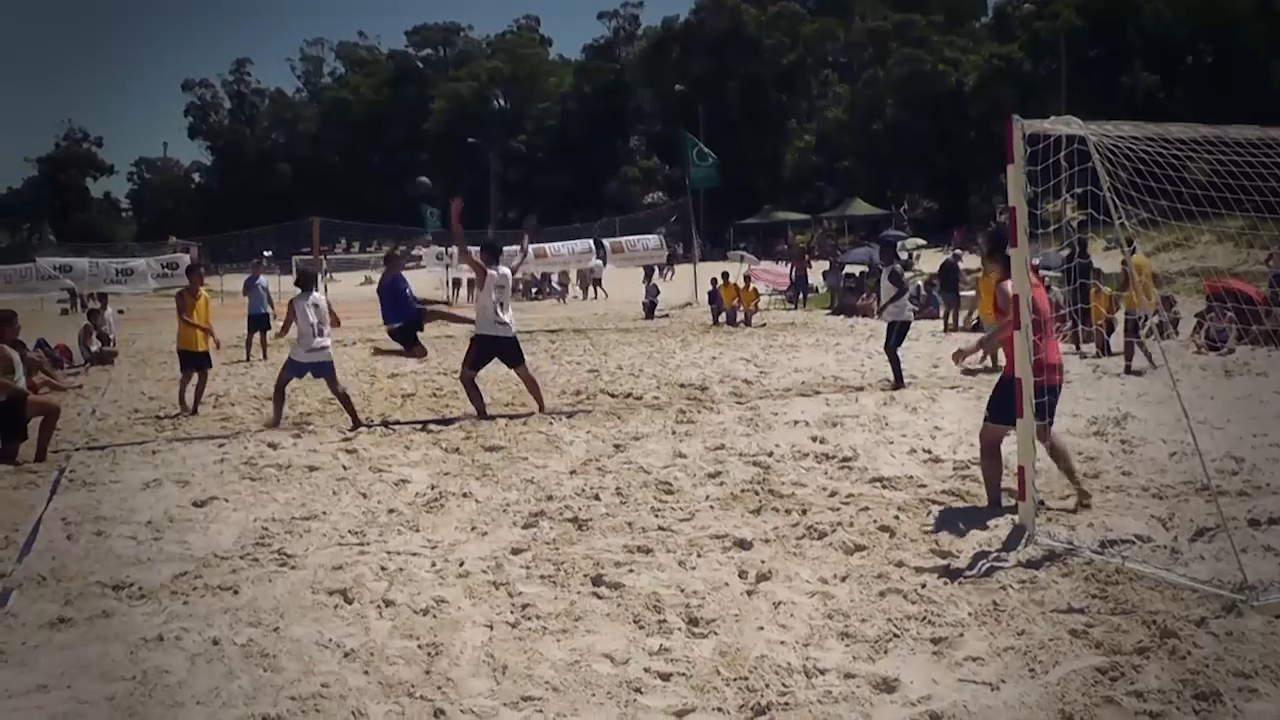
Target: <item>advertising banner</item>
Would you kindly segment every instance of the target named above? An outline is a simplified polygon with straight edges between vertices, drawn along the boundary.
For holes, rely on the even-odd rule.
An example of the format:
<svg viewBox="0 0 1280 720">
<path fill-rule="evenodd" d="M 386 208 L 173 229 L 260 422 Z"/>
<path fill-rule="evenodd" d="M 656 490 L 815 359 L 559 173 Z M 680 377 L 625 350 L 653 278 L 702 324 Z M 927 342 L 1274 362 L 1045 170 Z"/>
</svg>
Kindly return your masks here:
<svg viewBox="0 0 1280 720">
<path fill-rule="evenodd" d="M 190 257 L 182 252 L 148 258 L 37 258 L 33 263 L 5 266 L 0 266 L 0 297 L 31 297 L 60 295 L 72 287 L 82 294 L 102 292 L 117 294 L 141 294 L 186 285 L 185 270 L 190 263 Z"/>
</svg>

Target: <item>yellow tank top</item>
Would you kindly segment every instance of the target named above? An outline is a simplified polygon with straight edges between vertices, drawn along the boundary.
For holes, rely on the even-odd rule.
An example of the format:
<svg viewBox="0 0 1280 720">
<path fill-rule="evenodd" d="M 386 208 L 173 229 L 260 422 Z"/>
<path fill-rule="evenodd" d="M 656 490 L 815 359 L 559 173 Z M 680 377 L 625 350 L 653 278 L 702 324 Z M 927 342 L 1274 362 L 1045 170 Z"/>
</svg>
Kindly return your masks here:
<svg viewBox="0 0 1280 720">
<path fill-rule="evenodd" d="M 210 323 L 210 306 L 208 293 L 202 288 L 193 300 L 190 290 L 184 289 L 181 294 L 185 302 L 185 314 L 193 321 L 207 327 Z M 209 339 L 207 335 L 198 329 L 184 323 L 179 322 L 176 341 L 178 350 L 198 352 L 209 352 Z"/>
<path fill-rule="evenodd" d="M 1149 259 L 1141 253 L 1135 253 L 1130 258 L 1129 284 L 1122 301 L 1125 311 L 1149 313 L 1154 311 L 1156 295 L 1152 267 Z"/>
<path fill-rule="evenodd" d="M 982 320 L 989 322 L 995 320 L 995 299 L 994 294 L 996 277 L 994 273 L 984 272 L 977 283 L 977 292 L 979 304 L 979 315 Z"/>
</svg>

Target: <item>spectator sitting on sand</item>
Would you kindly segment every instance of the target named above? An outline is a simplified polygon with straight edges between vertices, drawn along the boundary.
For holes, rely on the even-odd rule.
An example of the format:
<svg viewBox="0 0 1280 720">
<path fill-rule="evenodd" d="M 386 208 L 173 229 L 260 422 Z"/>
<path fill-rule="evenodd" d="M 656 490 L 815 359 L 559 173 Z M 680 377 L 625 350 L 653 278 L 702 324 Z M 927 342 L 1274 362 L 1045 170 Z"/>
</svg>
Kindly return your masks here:
<svg viewBox="0 0 1280 720">
<path fill-rule="evenodd" d="M 119 352 L 114 348 L 106 347 L 100 337 L 101 313 L 98 308 L 90 308 L 86 315 L 86 322 L 81 328 L 78 335 L 78 342 L 82 360 L 87 365 L 92 366 L 113 365 Z"/>
<path fill-rule="evenodd" d="M 1192 339 L 1197 352 L 1202 353 L 1226 355 L 1235 352 L 1235 347 L 1239 339 L 1240 330 L 1234 314 L 1231 310 L 1217 303 L 1211 303 L 1202 311 L 1196 314 L 1197 321 L 1192 332 Z"/>
<path fill-rule="evenodd" d="M 940 315 L 941 302 L 936 290 L 936 280 L 931 276 L 922 282 L 918 281 L 913 284 L 908 299 L 915 309 L 915 319 L 928 320 L 939 319 Z"/>
</svg>

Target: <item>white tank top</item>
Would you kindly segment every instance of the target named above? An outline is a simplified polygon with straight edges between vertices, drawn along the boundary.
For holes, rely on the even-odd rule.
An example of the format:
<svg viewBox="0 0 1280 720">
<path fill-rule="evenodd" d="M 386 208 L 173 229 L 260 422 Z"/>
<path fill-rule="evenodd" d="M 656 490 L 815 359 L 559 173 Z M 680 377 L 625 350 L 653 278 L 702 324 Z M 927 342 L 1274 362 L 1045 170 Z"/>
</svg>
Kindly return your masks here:
<svg viewBox="0 0 1280 720">
<path fill-rule="evenodd" d="M 296 338 L 290 350 L 290 358 L 303 363 L 332 362 L 331 341 L 331 327 L 327 301 L 323 294 L 312 292 L 300 294 L 291 299 L 294 311 L 296 331 Z"/>
<path fill-rule="evenodd" d="M 885 305 L 880 317 L 886 322 L 903 321 L 910 321 L 914 319 L 914 309 L 908 300 L 909 292 L 903 297 L 889 305 Z M 892 271 L 899 266 L 883 267 L 880 279 L 880 303 L 883 305 L 899 291 L 889 280 Z"/>
<path fill-rule="evenodd" d="M 475 310 L 475 335 L 514 337 L 516 333 L 512 320 L 512 292 L 513 280 L 511 270 L 503 265 L 495 268 L 488 268 L 484 287 L 478 292 Z"/>
<path fill-rule="evenodd" d="M 21 357 L 18 351 L 4 344 L 0 343 L 0 351 L 8 355 L 12 364 L 13 372 L 6 378 L 19 388 L 26 389 L 26 381 L 25 368 Z M 0 399 L 4 399 L 8 397 L 8 393 L 0 389 Z"/>
</svg>

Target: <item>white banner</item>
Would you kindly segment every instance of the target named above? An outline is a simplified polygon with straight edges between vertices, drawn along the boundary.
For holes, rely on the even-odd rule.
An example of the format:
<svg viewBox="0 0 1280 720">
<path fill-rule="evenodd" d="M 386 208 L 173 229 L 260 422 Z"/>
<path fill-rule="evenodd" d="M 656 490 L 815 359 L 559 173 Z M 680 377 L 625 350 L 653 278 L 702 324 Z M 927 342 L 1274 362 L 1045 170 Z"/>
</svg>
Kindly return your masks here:
<svg viewBox="0 0 1280 720">
<path fill-rule="evenodd" d="M 148 258 L 37 258 L 35 262 L 20 265 L 0 266 L 0 297 L 51 296 L 63 294 L 73 287 L 81 294 L 104 292 L 116 294 L 141 294 L 169 288 L 177 288 L 186 284 L 185 271 L 191 260 L 184 252 Z"/>
<path fill-rule="evenodd" d="M 577 239 L 562 242 L 530 244 L 528 257 L 521 269 L 522 273 L 555 273 L 588 268 L 596 257 L 593 239 Z M 635 267 L 664 264 L 667 256 L 665 241 L 657 234 L 602 239 L 610 267 Z M 423 267 L 429 269 L 449 269 L 453 275 L 466 276 L 470 274 L 470 269 L 456 260 L 454 247 L 426 248 L 423 257 Z M 503 247 L 502 264 L 512 266 L 519 257 L 519 245 Z M 473 255 L 478 255 L 479 247 L 469 247 Z"/>
</svg>

